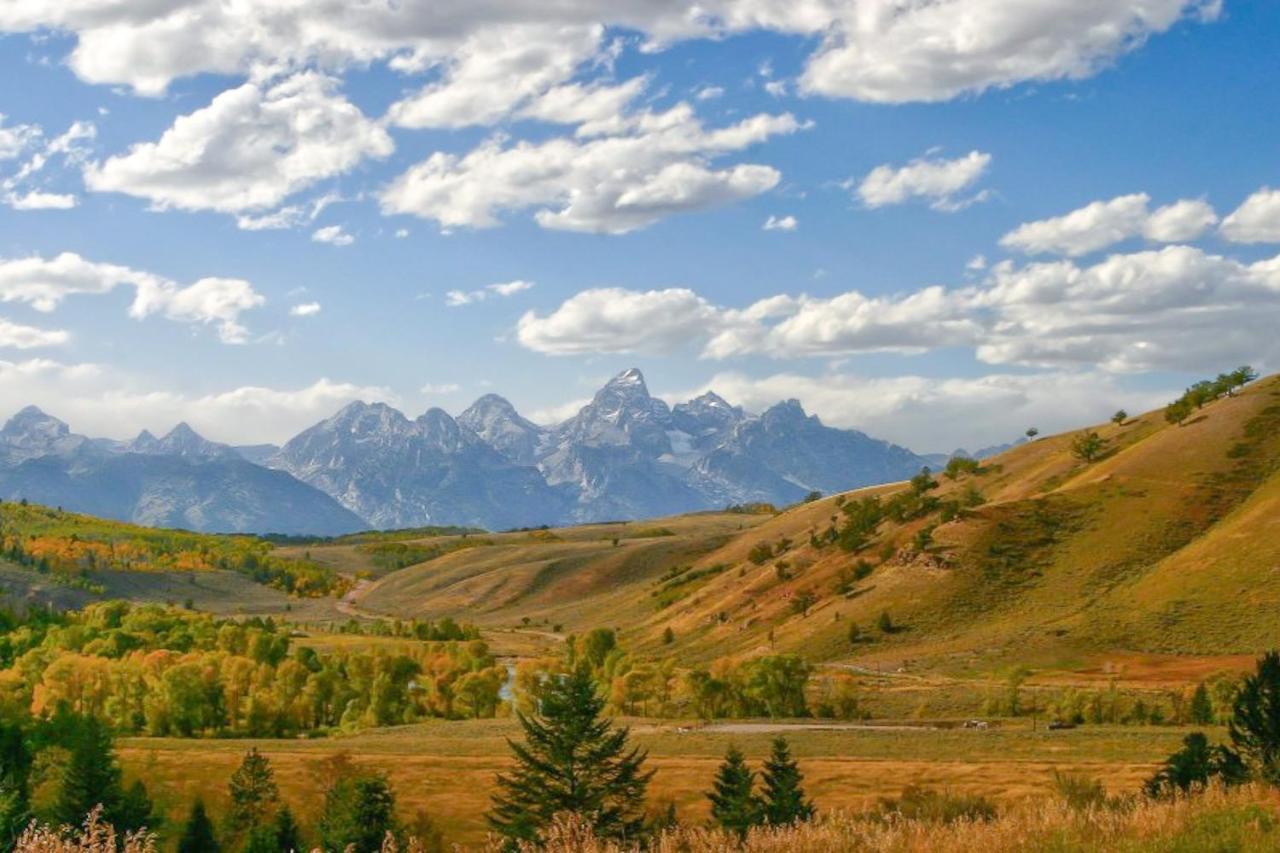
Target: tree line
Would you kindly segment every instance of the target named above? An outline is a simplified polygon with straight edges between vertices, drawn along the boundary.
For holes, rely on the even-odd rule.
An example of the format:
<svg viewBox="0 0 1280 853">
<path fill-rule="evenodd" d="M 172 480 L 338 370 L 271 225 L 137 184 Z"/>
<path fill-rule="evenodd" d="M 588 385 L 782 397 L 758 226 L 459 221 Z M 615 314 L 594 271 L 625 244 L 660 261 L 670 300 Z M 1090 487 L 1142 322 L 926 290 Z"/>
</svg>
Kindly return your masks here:
<svg viewBox="0 0 1280 853">
<path fill-rule="evenodd" d="M 1170 423 L 1181 425 L 1195 412 L 1201 409 L 1207 404 L 1225 396 L 1232 396 L 1241 388 L 1258 378 L 1258 374 L 1251 366 L 1242 366 L 1230 372 L 1220 374 L 1214 379 L 1201 380 L 1188 387 L 1180 397 L 1167 405 L 1165 411 L 1165 418 Z"/>
<path fill-rule="evenodd" d="M 0 557 L 43 574 L 68 578 L 91 578 L 97 571 L 236 571 L 259 583 L 299 596 L 342 595 L 352 583 L 328 567 L 307 559 L 283 558 L 274 553 L 274 545 L 257 537 L 201 534 L 186 531 L 149 528 L 67 512 L 22 501 L 0 502 Z"/>
<path fill-rule="evenodd" d="M 0 709 L 46 716 L 61 708 L 104 719 L 118 732 L 189 737 L 234 734 L 268 737 L 399 724 L 426 718 L 494 717 L 502 707 L 500 692 L 507 675 L 482 641 L 418 642 L 394 649 L 376 648 L 319 652 L 310 646 L 293 644 L 289 629 L 268 619 L 226 620 L 169 607 L 110 602 L 91 605 L 82 612 L 57 616 L 35 612 L 25 619 L 0 618 Z M 425 634 L 435 629 L 430 623 L 418 623 Z"/>
</svg>

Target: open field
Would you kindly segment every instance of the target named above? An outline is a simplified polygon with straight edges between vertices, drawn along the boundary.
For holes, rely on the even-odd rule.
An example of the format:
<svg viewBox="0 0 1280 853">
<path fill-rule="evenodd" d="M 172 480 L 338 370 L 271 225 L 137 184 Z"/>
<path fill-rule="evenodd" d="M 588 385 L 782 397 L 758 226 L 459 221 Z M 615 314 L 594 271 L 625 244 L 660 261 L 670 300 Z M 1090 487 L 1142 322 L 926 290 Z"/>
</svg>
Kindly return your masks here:
<svg viewBox="0 0 1280 853">
<path fill-rule="evenodd" d="M 651 766 L 658 770 L 650 790 L 650 804 L 675 803 L 682 819 L 697 822 L 706 817 L 704 793 L 727 747 L 736 743 L 754 763 L 766 755 L 771 737 L 786 732 L 806 776 L 808 790 L 823 810 L 860 810 L 913 784 L 987 796 L 1002 802 L 1047 794 L 1054 770 L 1072 770 L 1101 778 L 1112 792 L 1134 792 L 1156 763 L 1175 748 L 1187 729 L 1172 727 L 1091 727 L 1051 733 L 1020 722 L 985 730 L 868 727 L 816 729 L 809 724 L 761 723 L 748 730 L 736 723 L 705 725 L 631 719 L 635 741 L 649 750 Z M 424 808 L 452 840 L 471 843 L 483 838 L 483 817 L 496 773 L 508 763 L 505 739 L 518 733 L 511 720 L 439 721 L 328 739 L 282 741 L 127 739 L 120 744 L 126 772 L 144 778 L 175 817 L 198 792 L 218 811 L 224 806 L 226 780 L 250 745 L 269 755 L 286 801 L 305 814 L 312 814 L 320 801 L 317 764 L 337 752 L 348 752 L 357 763 L 389 772 L 405 818 Z"/>
</svg>

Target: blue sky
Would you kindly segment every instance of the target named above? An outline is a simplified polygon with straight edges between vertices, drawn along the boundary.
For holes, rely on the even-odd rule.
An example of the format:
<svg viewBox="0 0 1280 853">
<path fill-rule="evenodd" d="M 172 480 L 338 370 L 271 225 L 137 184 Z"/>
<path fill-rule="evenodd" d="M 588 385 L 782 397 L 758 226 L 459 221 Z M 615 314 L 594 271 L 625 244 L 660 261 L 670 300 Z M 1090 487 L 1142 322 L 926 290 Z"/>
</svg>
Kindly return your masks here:
<svg viewBox="0 0 1280 853">
<path fill-rule="evenodd" d="M 929 451 L 1007 441 L 1032 423 L 1048 431 L 1159 404 L 1191 380 L 1245 363 L 1272 370 L 1280 359 L 1280 143 L 1280 6 L 1260 0 L 1017 0 L 800 0 L 718 0 L 704 20 L 677 3 L 562 3 L 553 22 L 537 4 L 402 3 L 397 6 L 244 2 L 233 16 L 213 0 L 184 0 L 150 17 L 122 2 L 28 0 L 0 16 L 0 415 L 33 401 L 85 432 L 121 437 L 187 420 L 214 439 L 279 441 L 354 398 L 387 399 L 413 415 L 434 404 L 456 413 L 482 393 L 497 391 L 543 421 L 566 415 L 610 375 L 634 364 L 671 400 L 711 387 L 753 411 L 792 396 L 825 419 Z"/>
</svg>

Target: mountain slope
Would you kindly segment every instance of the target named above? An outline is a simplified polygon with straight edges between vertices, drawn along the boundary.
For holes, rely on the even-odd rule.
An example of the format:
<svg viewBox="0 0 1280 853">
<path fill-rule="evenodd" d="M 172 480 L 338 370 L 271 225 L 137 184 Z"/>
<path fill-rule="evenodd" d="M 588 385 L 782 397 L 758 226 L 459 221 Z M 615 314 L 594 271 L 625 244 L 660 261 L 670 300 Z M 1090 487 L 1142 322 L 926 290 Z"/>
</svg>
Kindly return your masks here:
<svg viewBox="0 0 1280 853">
<path fill-rule="evenodd" d="M 678 637 L 673 650 L 685 660 L 789 650 L 817 659 L 929 665 L 946 669 L 993 668 L 1009 663 L 1073 663 L 1105 651 L 1241 654 L 1269 649 L 1280 627 L 1280 378 L 1272 377 L 1208 405 L 1182 427 L 1166 423 L 1161 412 L 1095 428 L 1107 445 L 1101 458 L 1089 464 L 1072 454 L 1073 432 L 1018 445 L 971 472 L 939 477 L 921 494 L 937 504 L 917 515 L 883 519 L 862 545 L 847 551 L 830 538 L 846 526 L 849 509 L 876 495 L 884 506 L 913 489 L 902 482 L 809 502 L 772 516 L 734 516 L 694 515 L 660 522 L 681 540 L 681 549 L 660 556 L 649 539 L 619 540 L 600 530 L 593 550 L 572 554 L 549 550 L 590 527 L 552 531 L 544 544 L 533 539 L 512 550 L 473 549 L 453 562 L 431 561 L 390 575 L 369 591 L 368 606 L 404 615 L 473 613 L 485 624 L 516 624 L 522 616 L 543 614 L 573 632 L 604 624 L 620 626 L 630 646 L 658 650 L 666 627 Z M 608 596 L 574 600 L 575 591 L 608 578 Z M 885 611 L 901 629 L 885 635 L 874 626 Z M 849 643 L 849 624 L 858 624 L 863 640 Z M 731 529 L 712 527 L 722 517 Z"/>
<path fill-rule="evenodd" d="M 447 523 L 496 529 L 552 523 L 562 514 L 563 497 L 547 485 L 535 469 L 513 463 L 443 411 L 434 408 L 412 421 L 388 405 L 356 402 L 287 442 L 270 463 L 327 493 L 376 527 L 392 528 Z"/>
<path fill-rule="evenodd" d="M 92 440 L 71 433 L 67 425 L 31 406 L 17 414 L 0 429 L 0 499 L 24 499 L 121 521 L 210 532 L 268 532 L 311 535 L 345 533 L 365 528 L 369 525 L 327 495 L 281 471 L 273 471 L 245 461 L 229 447 L 205 440 L 183 423 L 160 440 L 145 432 L 128 445 Z"/>
</svg>

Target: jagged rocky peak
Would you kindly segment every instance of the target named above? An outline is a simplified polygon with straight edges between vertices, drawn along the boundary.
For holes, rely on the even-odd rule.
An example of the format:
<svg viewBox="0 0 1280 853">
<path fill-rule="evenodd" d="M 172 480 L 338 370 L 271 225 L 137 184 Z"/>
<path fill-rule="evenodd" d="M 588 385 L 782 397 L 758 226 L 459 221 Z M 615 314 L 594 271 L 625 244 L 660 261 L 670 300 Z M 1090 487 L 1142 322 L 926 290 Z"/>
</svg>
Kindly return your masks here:
<svg viewBox="0 0 1280 853">
<path fill-rule="evenodd" d="M 713 391 L 709 391 L 684 403 L 677 404 L 672 410 L 673 422 L 676 428 L 693 435 L 703 435 L 726 429 L 744 420 L 746 416 L 740 407 L 734 407 Z"/>
<path fill-rule="evenodd" d="M 423 438 L 432 446 L 446 452 L 451 452 L 475 442 L 475 437 L 446 412 L 438 407 L 432 407 L 418 417 L 414 423 L 418 428 Z"/>
<path fill-rule="evenodd" d="M 383 402 L 368 403 L 361 401 L 355 401 L 343 407 L 333 416 L 317 425 L 325 430 L 338 431 L 352 434 L 358 437 L 375 437 L 387 434 L 413 432 L 413 424 L 402 412 Z"/>
<path fill-rule="evenodd" d="M 486 394 L 478 399 L 457 418 L 458 423 L 470 430 L 509 459 L 523 465 L 534 463 L 544 429 L 521 416 L 510 402 L 497 394 Z"/>
<path fill-rule="evenodd" d="M 820 424 L 820 420 L 815 416 L 808 415 L 803 408 L 799 400 L 793 398 L 779 402 L 766 410 L 760 417 L 767 427 L 775 427 L 799 425 L 811 421 L 815 424 Z"/>
<path fill-rule="evenodd" d="M 643 449 L 656 456 L 672 451 L 665 431 L 670 429 L 671 412 L 666 403 L 650 396 L 643 376 L 637 368 L 630 368 L 617 375 L 597 392 L 591 402 L 557 430 L 562 445 L 567 441 L 593 446 L 614 445 L 628 445 Z"/>
<path fill-rule="evenodd" d="M 47 414 L 33 404 L 24 408 L 11 417 L 0 431 L 0 436 L 12 443 L 26 443 L 49 442 L 66 437 L 70 434 L 69 426 L 64 422 Z"/>
<path fill-rule="evenodd" d="M 226 445 L 208 440 L 195 431 L 189 424 L 181 422 L 160 439 L 147 430 L 143 430 L 134 440 L 123 447 L 125 451 L 154 455 L 174 455 L 189 458 L 215 458 L 235 455 L 234 451 Z"/>
</svg>

